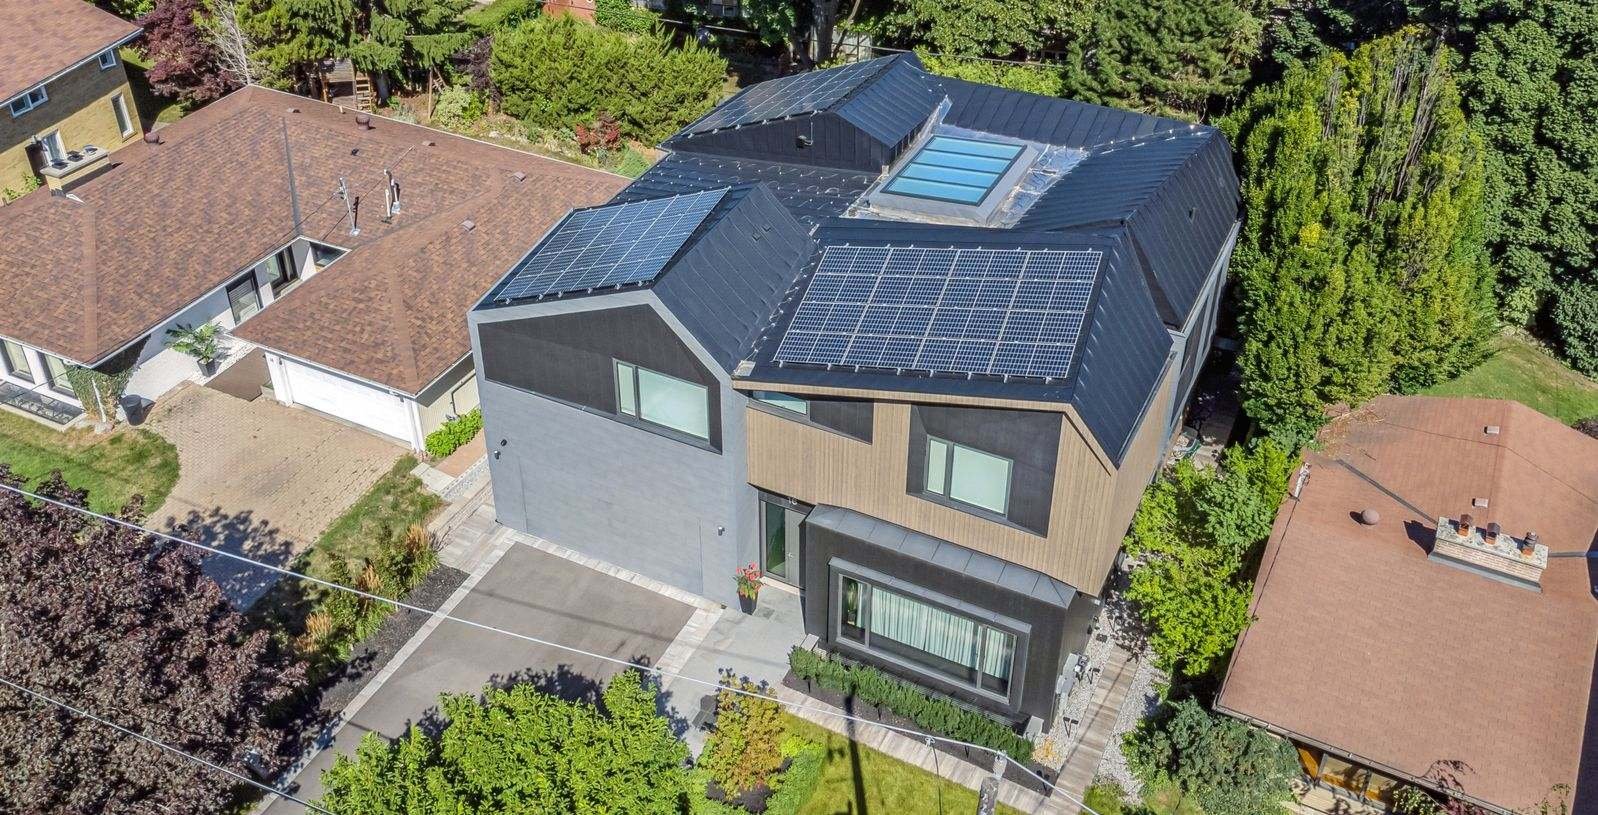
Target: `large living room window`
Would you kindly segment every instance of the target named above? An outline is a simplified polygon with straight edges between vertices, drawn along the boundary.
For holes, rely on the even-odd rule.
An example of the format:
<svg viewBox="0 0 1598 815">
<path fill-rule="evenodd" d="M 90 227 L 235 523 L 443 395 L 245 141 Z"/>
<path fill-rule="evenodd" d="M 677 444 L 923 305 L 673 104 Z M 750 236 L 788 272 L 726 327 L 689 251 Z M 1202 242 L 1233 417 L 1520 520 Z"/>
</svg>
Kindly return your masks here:
<svg viewBox="0 0 1598 815">
<path fill-rule="evenodd" d="M 1013 463 L 1008 459 L 935 437 L 928 437 L 925 486 L 925 491 L 1000 514 L 1007 513 Z"/>
<path fill-rule="evenodd" d="M 1001 695 L 1008 694 L 1015 649 L 1015 635 L 848 575 L 840 576 L 839 636 L 942 677 Z"/>
<path fill-rule="evenodd" d="M 708 441 L 710 437 L 709 400 L 707 387 L 618 360 L 614 364 L 619 412 L 624 415 Z"/>
</svg>

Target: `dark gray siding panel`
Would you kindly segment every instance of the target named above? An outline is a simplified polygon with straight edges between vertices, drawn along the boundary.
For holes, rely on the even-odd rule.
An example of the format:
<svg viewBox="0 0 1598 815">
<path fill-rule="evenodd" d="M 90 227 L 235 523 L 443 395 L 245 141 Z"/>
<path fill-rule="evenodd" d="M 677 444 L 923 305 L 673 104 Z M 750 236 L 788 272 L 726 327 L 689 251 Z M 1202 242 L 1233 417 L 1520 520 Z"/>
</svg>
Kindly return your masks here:
<svg viewBox="0 0 1598 815">
<path fill-rule="evenodd" d="M 1040 535 L 1048 533 L 1061 424 L 1061 415 L 1041 412 L 923 405 L 915 405 L 912 409 L 909 439 L 907 490 L 913 494 L 923 494 L 925 487 L 927 439 L 930 435 L 1010 459 L 1013 463 L 1009 507 L 1006 517 L 1011 523 Z M 973 513 L 987 514 L 981 510 L 972 508 Z"/>
<path fill-rule="evenodd" d="M 1055 704 L 1054 687 L 1068 653 L 1067 643 L 1085 641 L 1079 614 L 1072 614 L 1078 605 L 1092 607 L 1079 594 L 1066 609 L 1022 592 L 1009 590 L 901 552 L 883 548 L 851 535 L 807 522 L 804 533 L 803 568 L 805 629 L 828 647 L 930 687 L 1017 720 L 1032 716 L 1051 722 Z M 835 560 L 887 575 L 901 582 L 964 603 L 962 611 L 987 610 L 986 621 L 1005 616 L 1027 626 L 1024 653 L 1018 654 L 1019 678 L 1007 703 L 950 682 L 882 660 L 833 635 L 833 619 L 837 605 Z"/>
<path fill-rule="evenodd" d="M 710 394 L 711 446 L 721 450 L 721 427 L 717 376 L 707 369 L 649 306 L 633 306 L 482 323 L 479 327 L 483 376 L 490 381 L 614 416 L 617 412 L 613 359 L 632 363 L 706 386 Z"/>
<path fill-rule="evenodd" d="M 803 225 L 762 185 L 733 188 L 700 236 L 670 266 L 654 286 L 655 293 L 724 369 L 731 372 L 810 256 L 812 244 Z"/>
<path fill-rule="evenodd" d="M 874 403 L 867 400 L 833 399 L 819 399 L 813 398 L 809 400 L 810 410 L 810 420 L 816 424 L 863 441 L 870 442 L 873 436 Z"/>
</svg>

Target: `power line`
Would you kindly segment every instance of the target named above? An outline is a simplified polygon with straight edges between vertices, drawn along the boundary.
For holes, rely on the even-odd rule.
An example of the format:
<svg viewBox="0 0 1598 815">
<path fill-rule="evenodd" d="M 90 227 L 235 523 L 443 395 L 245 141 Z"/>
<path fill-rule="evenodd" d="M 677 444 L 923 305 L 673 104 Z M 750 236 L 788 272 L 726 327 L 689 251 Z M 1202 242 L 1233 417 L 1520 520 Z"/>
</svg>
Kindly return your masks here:
<svg viewBox="0 0 1598 815">
<path fill-rule="evenodd" d="M 214 763 L 204 758 L 187 752 L 155 739 L 123 727 L 99 716 L 0 677 L 0 683 L 37 700 L 43 701 L 142 741 L 248 784 L 264 792 L 275 794 L 315 811 L 329 815 L 336 815 L 319 805 L 299 798 L 287 792 L 259 782 L 245 775 Z"/>
<path fill-rule="evenodd" d="M 776 702 L 793 710 L 803 710 L 888 730 L 929 743 L 935 741 L 952 746 L 978 750 L 1009 762 L 1008 754 L 999 749 L 868 719 L 826 708 L 784 701 L 773 696 L 697 677 L 595 652 L 426 608 L 329 581 L 146 527 L 131 522 L 0 482 L 0 489 L 83 514 L 157 538 L 200 550 L 335 590 L 344 591 L 369 600 L 385 603 L 399 609 L 417 612 L 478 629 L 655 675 L 662 678 L 673 678 L 744 696 Z M 1033 772 L 1022 763 L 1011 761 L 1015 766 L 1050 789 L 1059 793 L 1091 815 L 1101 815 L 1083 801 Z"/>
</svg>

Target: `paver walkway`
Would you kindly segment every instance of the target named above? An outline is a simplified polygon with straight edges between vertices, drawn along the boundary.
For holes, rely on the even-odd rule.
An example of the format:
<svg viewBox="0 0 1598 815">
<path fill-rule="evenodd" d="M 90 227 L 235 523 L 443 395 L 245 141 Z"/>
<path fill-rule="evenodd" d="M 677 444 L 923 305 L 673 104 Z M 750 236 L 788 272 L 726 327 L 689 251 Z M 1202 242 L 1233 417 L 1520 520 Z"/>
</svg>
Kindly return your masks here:
<svg viewBox="0 0 1598 815">
<path fill-rule="evenodd" d="M 179 478 L 165 503 L 149 515 L 161 527 L 186 530 L 184 535 L 274 564 L 284 564 L 317 540 L 326 526 L 360 497 L 405 451 L 398 443 L 265 398 L 247 402 L 213 389 L 185 384 L 160 401 L 144 425 L 175 444 L 180 462 Z M 204 566 L 236 604 L 247 606 L 273 583 L 275 574 L 224 558 L 210 557 Z"/>
<path fill-rule="evenodd" d="M 1074 733 L 1068 734 L 1066 755 L 1057 784 L 1059 788 L 1052 797 L 1068 803 L 1081 800 L 1097 772 L 1138 668 L 1130 653 L 1118 645 L 1113 645 L 1095 679 L 1088 710 Z"/>
</svg>

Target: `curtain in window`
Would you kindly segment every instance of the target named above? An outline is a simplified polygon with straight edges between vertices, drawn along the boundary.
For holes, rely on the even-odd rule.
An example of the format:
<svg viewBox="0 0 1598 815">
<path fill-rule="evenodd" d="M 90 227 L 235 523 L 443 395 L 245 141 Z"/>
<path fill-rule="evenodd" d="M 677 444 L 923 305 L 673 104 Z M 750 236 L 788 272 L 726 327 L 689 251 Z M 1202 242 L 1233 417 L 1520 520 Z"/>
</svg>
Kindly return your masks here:
<svg viewBox="0 0 1598 815">
<path fill-rule="evenodd" d="M 965 667 L 976 667 L 976 641 L 978 625 L 973 621 L 873 586 L 871 593 L 868 624 L 870 632 Z"/>
<path fill-rule="evenodd" d="M 1001 680 L 1009 680 L 1014 646 L 1014 636 L 988 627 L 984 641 L 980 669 L 983 673 Z"/>
</svg>

